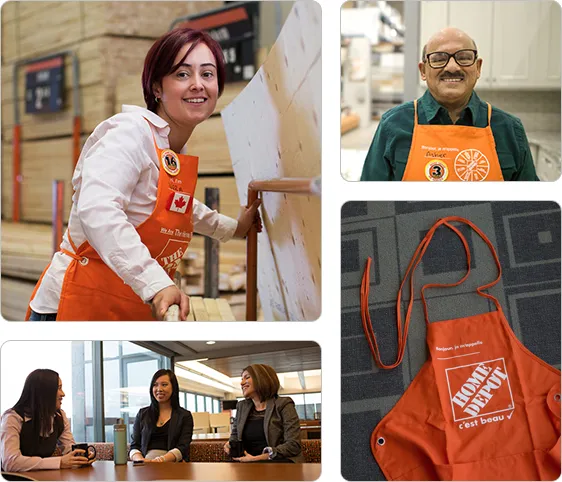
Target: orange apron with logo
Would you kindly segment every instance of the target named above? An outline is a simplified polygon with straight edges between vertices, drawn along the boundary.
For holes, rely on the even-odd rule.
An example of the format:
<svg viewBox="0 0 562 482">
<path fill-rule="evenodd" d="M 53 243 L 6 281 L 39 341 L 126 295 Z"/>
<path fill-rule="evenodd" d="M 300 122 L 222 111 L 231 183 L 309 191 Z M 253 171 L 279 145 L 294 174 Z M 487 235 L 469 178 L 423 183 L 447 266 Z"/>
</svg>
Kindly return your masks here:
<svg viewBox="0 0 562 482">
<path fill-rule="evenodd" d="M 458 217 L 448 217 L 439 220 L 429 231 L 418 247 L 402 281 L 397 299 L 398 357 L 392 365 L 384 365 L 381 360 L 368 309 L 370 258 L 368 259 L 361 286 L 361 308 L 363 327 L 376 363 L 382 369 L 397 368 L 404 356 L 413 301 L 413 275 L 438 227 L 443 225 L 454 231 L 461 239 L 467 256 L 467 272 L 458 282 L 447 284 L 428 284 L 422 287 L 421 292 L 427 330 L 429 357 L 402 397 L 374 430 L 371 437 L 371 447 L 374 457 L 388 480 L 556 480 L 560 474 L 560 372 L 543 361 L 526 349 L 513 333 L 496 298 L 484 291 L 498 283 L 501 277 L 501 266 L 493 246 L 484 233 L 468 220 Z M 491 300 L 496 305 L 496 311 L 473 316 L 430 323 L 424 292 L 427 288 L 459 286 L 470 274 L 470 252 L 468 244 L 461 232 L 453 225 L 453 221 L 465 223 L 472 227 L 491 249 L 498 269 L 498 277 L 493 281 L 476 289 L 477 294 Z M 403 325 L 401 310 L 401 292 L 409 276 L 410 298 Z"/>
<path fill-rule="evenodd" d="M 193 232 L 192 210 L 198 170 L 198 157 L 177 154 L 170 149 L 159 149 L 154 138 L 154 142 L 160 165 L 156 204 L 152 214 L 136 228 L 142 242 L 148 249 L 152 257 L 164 268 L 171 279 L 189 245 Z M 63 282 L 57 317 L 57 321 L 118 321 L 153 320 L 150 305 L 144 303 L 123 280 L 105 264 L 91 245 L 86 241 L 77 248 L 68 233 L 68 237 L 74 252 L 62 249 L 63 252 L 73 258 L 67 269 Z M 42 280 L 45 270 L 32 295 L 32 301 Z M 29 319 L 31 311 L 29 307 L 25 319 Z"/>
<path fill-rule="evenodd" d="M 418 125 L 417 100 L 414 100 L 414 128 L 411 147 L 402 181 L 503 181 L 501 168 L 495 147 L 495 142 L 490 125 L 492 108 L 488 103 L 488 125 L 484 128 L 454 125 Z"/>
</svg>

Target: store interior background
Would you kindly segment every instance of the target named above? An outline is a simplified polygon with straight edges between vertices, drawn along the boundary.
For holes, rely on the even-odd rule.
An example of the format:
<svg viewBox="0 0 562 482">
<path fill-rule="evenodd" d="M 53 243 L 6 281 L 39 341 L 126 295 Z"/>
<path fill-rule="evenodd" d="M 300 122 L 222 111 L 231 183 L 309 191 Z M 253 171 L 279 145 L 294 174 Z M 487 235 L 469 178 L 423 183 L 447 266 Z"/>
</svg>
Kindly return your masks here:
<svg viewBox="0 0 562 482">
<path fill-rule="evenodd" d="M 555 1 L 503 1 L 499 2 L 479 1 L 429 1 L 417 2 L 358 0 L 344 3 L 341 10 L 341 111 L 342 127 L 341 150 L 341 170 L 343 178 L 350 181 L 359 180 L 366 155 L 381 118 L 386 111 L 400 104 L 421 97 L 427 86 L 420 78 L 418 66 L 423 46 L 432 34 L 447 26 L 453 26 L 464 30 L 476 41 L 479 57 L 483 59 L 482 73 L 475 90 L 481 99 L 520 118 L 525 128 L 539 179 L 550 181 L 560 178 L 561 154 L 561 8 Z"/>
</svg>

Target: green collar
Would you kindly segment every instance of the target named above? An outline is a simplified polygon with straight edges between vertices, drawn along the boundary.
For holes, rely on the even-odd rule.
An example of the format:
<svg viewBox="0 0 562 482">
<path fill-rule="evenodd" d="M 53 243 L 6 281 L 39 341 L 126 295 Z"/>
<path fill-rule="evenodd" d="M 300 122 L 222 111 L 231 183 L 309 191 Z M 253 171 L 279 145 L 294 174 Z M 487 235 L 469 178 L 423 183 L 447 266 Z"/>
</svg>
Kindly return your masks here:
<svg viewBox="0 0 562 482">
<path fill-rule="evenodd" d="M 439 104 L 431 94 L 428 88 L 419 101 L 420 106 L 422 107 L 428 123 L 430 123 L 438 114 L 442 110 L 448 117 L 448 112 L 446 108 Z M 472 124 L 477 126 L 479 108 L 483 103 L 479 98 L 475 92 L 473 92 L 467 106 L 460 116 L 462 118 L 465 111 L 469 109 L 472 115 Z"/>
</svg>

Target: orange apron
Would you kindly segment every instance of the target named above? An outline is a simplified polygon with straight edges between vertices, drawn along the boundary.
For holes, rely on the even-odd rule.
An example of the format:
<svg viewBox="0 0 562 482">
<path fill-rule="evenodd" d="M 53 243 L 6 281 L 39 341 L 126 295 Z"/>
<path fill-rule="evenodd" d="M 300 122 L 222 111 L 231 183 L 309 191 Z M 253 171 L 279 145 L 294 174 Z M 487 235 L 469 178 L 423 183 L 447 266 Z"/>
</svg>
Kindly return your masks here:
<svg viewBox="0 0 562 482">
<path fill-rule="evenodd" d="M 488 125 L 484 128 L 454 125 L 418 125 L 417 100 L 414 100 L 414 128 L 411 147 L 402 181 L 503 181 L 502 173 L 495 146 L 495 142 L 490 125 L 492 108 L 488 103 Z"/>
<path fill-rule="evenodd" d="M 142 242 L 148 249 L 152 257 L 164 268 L 171 279 L 189 245 L 193 232 L 192 210 L 198 170 L 198 157 L 177 154 L 170 149 L 159 149 L 154 138 L 154 143 L 160 164 L 156 203 L 152 214 L 136 228 Z M 77 249 L 68 232 L 68 237 L 74 252 L 60 249 L 66 254 L 73 258 L 66 271 L 62 287 L 57 317 L 57 321 L 120 321 L 153 320 L 150 305 L 143 302 L 123 280 L 105 264 L 91 245 L 86 241 Z M 33 299 L 47 269 L 43 273 L 31 297 Z M 28 306 L 26 321 L 32 311 Z"/>
<path fill-rule="evenodd" d="M 444 224 L 461 238 L 467 257 L 467 272 L 458 282 L 447 284 L 428 284 L 422 287 L 421 292 L 427 330 L 429 357 L 402 397 L 374 430 L 371 437 L 371 450 L 387 480 L 556 480 L 560 474 L 560 372 L 537 357 L 524 347 L 511 330 L 497 299 L 484 291 L 497 283 L 501 277 L 501 266 L 493 246 L 484 233 L 468 220 L 458 217 L 447 217 L 436 222 L 419 245 L 402 281 L 397 299 L 398 355 L 396 362 L 388 366 L 382 363 L 370 318 L 368 306 L 370 258 L 368 259 L 361 286 L 361 311 L 364 330 L 376 363 L 380 368 L 389 369 L 399 365 L 404 355 L 413 301 L 413 275 L 438 227 Z M 430 323 L 424 293 L 426 288 L 459 286 L 470 274 L 470 253 L 468 243 L 460 231 L 452 225 L 452 221 L 462 222 L 472 227 L 491 249 L 498 269 L 498 277 L 493 281 L 477 288 L 477 294 L 493 301 L 498 311 L 456 319 Z M 410 298 L 403 327 L 401 311 L 401 292 L 410 276 Z"/>
</svg>

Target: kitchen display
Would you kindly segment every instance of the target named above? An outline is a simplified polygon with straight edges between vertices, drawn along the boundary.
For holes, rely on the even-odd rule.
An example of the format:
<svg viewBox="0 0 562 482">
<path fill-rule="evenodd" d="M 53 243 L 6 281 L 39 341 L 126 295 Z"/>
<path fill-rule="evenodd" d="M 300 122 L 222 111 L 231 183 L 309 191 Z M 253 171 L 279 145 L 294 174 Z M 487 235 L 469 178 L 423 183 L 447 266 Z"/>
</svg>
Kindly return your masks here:
<svg viewBox="0 0 562 482">
<path fill-rule="evenodd" d="M 561 10 L 556 1 L 432 1 L 412 2 L 360 0 L 343 3 L 341 11 L 341 174 L 348 181 L 373 180 L 460 180 L 501 180 L 526 180 L 556 181 L 561 175 Z M 416 173 L 411 164 L 405 169 L 407 161 L 412 159 L 414 148 L 434 145 L 413 139 L 414 109 L 412 102 L 417 99 L 418 124 L 445 124 L 438 127 L 444 132 L 449 125 L 456 124 L 488 137 L 484 159 L 489 167 L 479 179 L 477 171 L 465 176 L 455 167 L 430 159 L 436 165 L 420 167 Z M 468 93 L 465 112 L 456 117 L 452 108 L 441 109 L 444 119 L 431 118 L 428 97 L 436 110 L 445 105 L 434 93 L 440 89 L 463 89 Z M 443 47 L 452 39 L 465 44 L 460 52 L 448 51 L 445 67 L 435 64 L 435 56 L 427 55 L 452 49 Z M 405 106 L 382 119 L 384 129 L 378 130 L 383 114 L 400 105 Z M 448 70 L 461 76 L 459 83 L 445 78 Z M 401 150 L 397 140 L 403 135 L 406 148 Z M 392 149 L 383 149 L 391 142 L 396 142 Z M 487 104 L 492 107 L 487 117 Z M 442 80 L 450 80 L 444 88 Z M 387 150 L 395 157 L 387 158 Z M 470 84 L 472 74 L 475 85 Z"/>
</svg>

